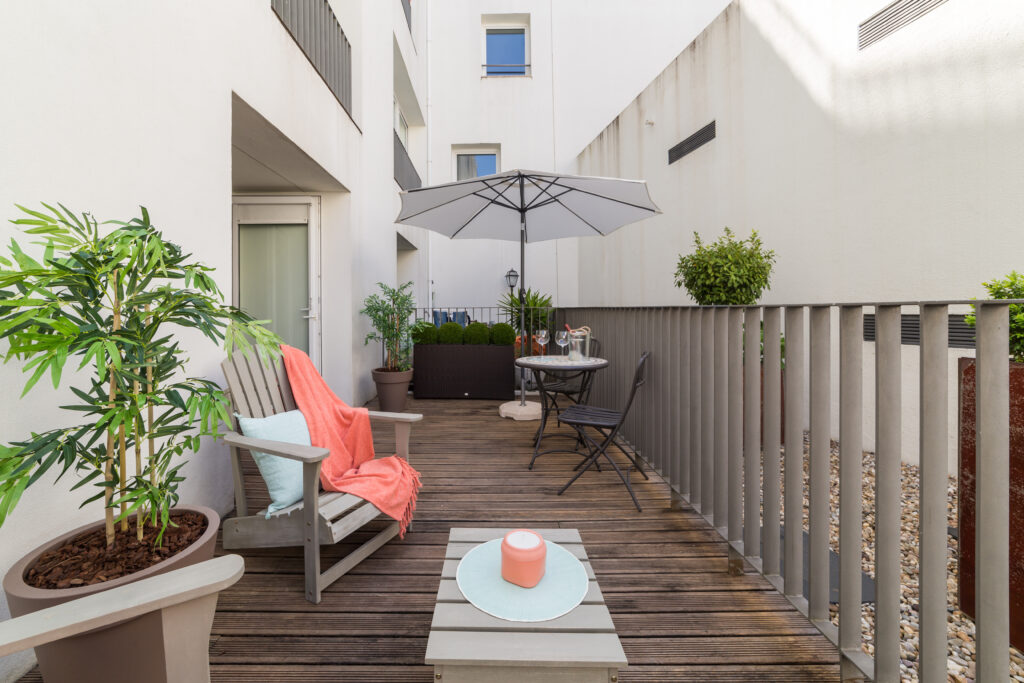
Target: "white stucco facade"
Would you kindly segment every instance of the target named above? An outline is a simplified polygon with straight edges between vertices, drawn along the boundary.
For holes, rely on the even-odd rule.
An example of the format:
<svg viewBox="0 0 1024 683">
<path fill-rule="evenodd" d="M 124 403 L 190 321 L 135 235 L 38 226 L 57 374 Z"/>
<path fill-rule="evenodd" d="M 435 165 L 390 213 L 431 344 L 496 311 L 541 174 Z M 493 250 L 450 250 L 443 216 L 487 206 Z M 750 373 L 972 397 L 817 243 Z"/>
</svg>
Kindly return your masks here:
<svg viewBox="0 0 1024 683">
<path fill-rule="evenodd" d="M 146 205 L 156 226 L 217 271 L 214 276 L 230 302 L 232 295 L 232 203 L 251 197 L 313 196 L 320 214 L 322 372 L 337 394 L 358 406 L 374 395 L 369 370 L 379 362 L 379 349 L 362 345 L 369 323 L 358 312 L 361 300 L 381 282 L 395 283 L 397 186 L 393 178 L 393 100 L 400 98 L 411 122 L 410 155 L 422 175 L 426 149 L 422 102 L 426 78 L 425 2 L 415 2 L 411 30 L 399 1 L 331 0 L 330 5 L 352 47 L 352 112 L 347 113 L 266 1 L 73 3 L 54 1 L 0 4 L 0 91 L 5 94 L 0 113 L 0 241 L 6 242 L 18 232 L 5 219 L 18 217 L 14 203 L 60 202 L 103 219 L 129 219 Z M 0 530 L 0 575 L 22 554 L 53 536 L 103 516 L 96 504 L 79 511 L 83 491 L 69 492 L 72 474 L 54 486 L 52 475 L 32 487 Z M 0 367 L 4 396 L 0 400 L 0 441 L 9 442 L 75 418 L 54 408 L 67 400 L 69 376 L 57 392 L 41 384 L 21 401 L 17 398 L 25 378 L 15 363 Z M 224 514 L 232 508 L 230 467 L 224 446 L 209 444 L 190 458 L 181 500 L 207 504 Z M 219 379 L 223 352 L 207 341 L 186 335 L 191 374 Z M 13 680 L 32 662 L 31 652 L 0 659 L 0 680 Z M 0 596 L 0 620 L 7 617 L 6 605 Z"/>
<path fill-rule="evenodd" d="M 575 172 L 575 156 L 727 3 L 723 0 L 696 3 L 659 0 L 626 3 L 607 0 L 451 0 L 431 4 L 428 32 L 429 65 L 428 90 L 429 134 L 428 185 L 456 180 L 455 153 L 497 150 L 499 171 L 518 168 Z M 430 274 L 437 307 L 494 306 L 507 289 L 502 275 L 510 268 L 520 269 L 519 243 L 449 239 L 430 235 Z M 573 305 L 578 301 L 576 240 L 563 240 L 527 245 L 525 285 L 551 295 L 556 305 Z M 481 66 L 485 60 L 483 33 L 487 26 L 527 26 L 529 74 L 521 76 L 485 76 Z"/>
<path fill-rule="evenodd" d="M 744 237 L 754 228 L 778 257 L 770 289 L 761 300 L 768 304 L 959 299 L 985 296 L 981 283 L 1021 267 L 1018 240 L 1024 208 L 1024 56 L 1024 16 L 1017 2 L 946 3 L 863 50 L 858 50 L 857 25 L 880 9 L 878 2 L 733 2 L 630 103 L 578 156 L 579 173 L 644 178 L 663 214 L 600 239 L 578 243 L 579 302 L 597 305 L 666 305 L 691 303 L 685 292 L 672 286 L 677 257 L 692 250 L 693 231 L 714 239 L 726 225 Z M 917 346 L 904 346 L 904 456 L 917 460 Z M 714 119 L 718 137 L 670 165 L 667 150 Z M 868 448 L 873 442 L 873 344 L 866 344 L 865 435 Z M 950 351 L 950 467 L 955 466 L 956 401 L 955 358 L 968 352 Z"/>
</svg>

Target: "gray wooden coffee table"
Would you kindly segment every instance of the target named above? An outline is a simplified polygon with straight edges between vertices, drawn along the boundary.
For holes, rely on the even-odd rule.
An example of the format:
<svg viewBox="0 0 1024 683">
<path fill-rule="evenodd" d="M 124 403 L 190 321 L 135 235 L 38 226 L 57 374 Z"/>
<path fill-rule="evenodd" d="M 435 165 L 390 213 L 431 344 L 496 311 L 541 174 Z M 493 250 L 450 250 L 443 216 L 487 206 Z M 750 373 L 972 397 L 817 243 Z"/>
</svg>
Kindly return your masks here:
<svg viewBox="0 0 1024 683">
<path fill-rule="evenodd" d="M 616 683 L 619 669 L 626 667 L 627 661 L 578 532 L 574 529 L 536 529 L 546 539 L 563 546 L 581 560 L 590 579 L 588 592 L 580 605 L 564 616 L 544 622 L 516 622 L 499 619 L 476 608 L 464 598 L 456 582 L 456 569 L 461 558 L 476 545 L 503 536 L 509 529 L 487 528 L 452 528 L 450 534 L 424 662 L 434 666 L 435 680 L 446 683 Z"/>
</svg>

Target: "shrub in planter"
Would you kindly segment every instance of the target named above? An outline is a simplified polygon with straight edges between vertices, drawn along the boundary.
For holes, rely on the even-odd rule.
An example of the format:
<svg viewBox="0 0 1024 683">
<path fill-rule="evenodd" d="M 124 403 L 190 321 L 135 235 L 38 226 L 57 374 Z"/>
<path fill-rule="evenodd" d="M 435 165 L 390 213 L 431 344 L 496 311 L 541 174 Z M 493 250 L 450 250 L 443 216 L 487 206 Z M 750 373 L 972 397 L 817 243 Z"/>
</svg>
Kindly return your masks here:
<svg viewBox="0 0 1024 683">
<path fill-rule="evenodd" d="M 770 277 L 775 259 L 774 251 L 764 249 L 757 232 L 753 231 L 747 240 L 737 240 L 730 228 L 725 228 L 724 235 L 709 244 L 704 244 L 698 233 L 694 233 L 695 249 L 693 253 L 678 258 L 674 282 L 677 287 L 685 287 L 698 305 L 754 305 L 770 284 Z"/>
<path fill-rule="evenodd" d="M 438 343 L 443 344 L 463 344 L 464 329 L 457 323 L 453 322 L 449 322 L 441 325 L 438 331 Z"/>
<path fill-rule="evenodd" d="M 83 384 L 70 388 L 77 400 L 62 407 L 84 418 L 79 424 L 55 428 L 0 447 L 0 525 L 26 490 L 53 468 L 78 475 L 65 481 L 88 492 L 83 504 L 102 503 L 105 521 L 75 531 L 26 555 L 3 579 L 12 613 L 18 615 L 212 557 L 219 521 L 212 509 L 176 507 L 184 456 L 198 449 L 203 436 L 218 436 L 220 421 L 229 422 L 226 396 L 212 380 L 187 376 L 188 355 L 178 342 L 181 328 L 193 329 L 232 352 L 257 348 L 262 355 L 279 353 L 279 338 L 245 313 L 225 304 L 209 269 L 164 238 L 142 207 L 141 216 L 103 229 L 92 216 L 45 205 L 45 212 L 21 208 L 29 216 L 13 221 L 36 239 L 42 255 L 34 258 L 12 239 L 9 259 L 0 256 L 0 339 L 8 342 L 3 361 L 16 360 L 29 375 L 22 396 L 46 375 L 57 388 L 71 359 Z M 64 672 L 75 671 L 74 680 L 102 680 L 103 668 L 92 665 L 95 661 L 116 663 L 126 644 L 155 658 L 149 643 L 131 633 L 137 622 L 129 620 L 82 646 L 90 633 L 36 649 L 44 677 L 59 679 Z M 90 665 L 77 672 L 73 653 L 89 652 Z M 144 670 L 137 680 L 157 680 Z"/>
<path fill-rule="evenodd" d="M 491 340 L 491 344 L 496 345 L 511 345 L 515 344 L 517 335 L 512 326 L 506 323 L 496 323 L 490 330 Z"/>
<path fill-rule="evenodd" d="M 438 337 L 438 328 L 432 323 L 428 321 L 422 320 L 413 325 L 411 332 L 411 337 L 414 344 L 436 344 Z"/>
<path fill-rule="evenodd" d="M 474 345 L 487 345 L 490 341 L 490 329 L 483 323 L 475 322 L 469 324 L 465 329 L 463 335 L 463 343 Z"/>
</svg>

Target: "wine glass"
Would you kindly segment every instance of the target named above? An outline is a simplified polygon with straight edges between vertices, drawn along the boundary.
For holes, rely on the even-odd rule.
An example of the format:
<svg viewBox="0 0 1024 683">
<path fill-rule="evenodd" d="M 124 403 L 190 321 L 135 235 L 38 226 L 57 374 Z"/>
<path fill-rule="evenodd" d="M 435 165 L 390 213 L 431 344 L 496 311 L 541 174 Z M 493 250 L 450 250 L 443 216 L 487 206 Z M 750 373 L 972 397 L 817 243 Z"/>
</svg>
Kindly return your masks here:
<svg viewBox="0 0 1024 683">
<path fill-rule="evenodd" d="M 541 346 L 542 350 L 542 355 L 544 355 L 545 347 L 549 343 L 550 339 L 548 330 L 544 329 L 538 331 L 536 335 L 536 340 L 537 344 Z"/>
<path fill-rule="evenodd" d="M 567 347 L 569 343 L 569 333 L 565 330 L 557 332 L 555 340 L 558 346 L 562 347 L 564 356 L 565 351 L 565 347 Z"/>
</svg>

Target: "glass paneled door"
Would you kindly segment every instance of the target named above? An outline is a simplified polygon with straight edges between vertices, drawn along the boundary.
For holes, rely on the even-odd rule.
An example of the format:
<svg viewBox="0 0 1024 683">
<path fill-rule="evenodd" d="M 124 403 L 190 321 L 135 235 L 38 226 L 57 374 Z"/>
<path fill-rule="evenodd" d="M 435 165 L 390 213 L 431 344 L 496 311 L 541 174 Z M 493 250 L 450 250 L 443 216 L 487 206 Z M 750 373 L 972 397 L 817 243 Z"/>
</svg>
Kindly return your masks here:
<svg viewBox="0 0 1024 683">
<path fill-rule="evenodd" d="M 289 345 L 306 351 L 319 369 L 320 364 L 319 289 L 319 240 L 318 211 L 314 199 L 285 197 L 259 198 L 237 198 L 234 207 L 234 303 L 257 319 L 272 321 L 268 325 Z"/>
</svg>

